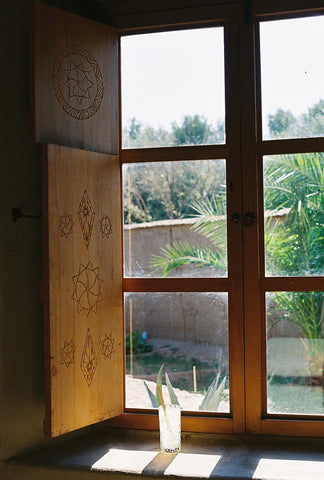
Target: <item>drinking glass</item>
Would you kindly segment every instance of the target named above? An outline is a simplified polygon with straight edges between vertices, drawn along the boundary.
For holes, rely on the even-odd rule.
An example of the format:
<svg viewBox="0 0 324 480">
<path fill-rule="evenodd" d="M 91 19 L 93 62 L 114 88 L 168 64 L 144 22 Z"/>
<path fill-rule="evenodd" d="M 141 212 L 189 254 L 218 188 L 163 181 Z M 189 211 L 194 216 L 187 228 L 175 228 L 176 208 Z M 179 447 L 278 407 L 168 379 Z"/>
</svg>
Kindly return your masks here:
<svg viewBox="0 0 324 480">
<path fill-rule="evenodd" d="M 168 404 L 164 406 L 166 407 L 160 406 L 158 410 L 159 412 L 160 443 L 160 449 L 162 453 L 175 453 L 180 451 L 181 445 L 181 406 L 173 404 Z"/>
</svg>

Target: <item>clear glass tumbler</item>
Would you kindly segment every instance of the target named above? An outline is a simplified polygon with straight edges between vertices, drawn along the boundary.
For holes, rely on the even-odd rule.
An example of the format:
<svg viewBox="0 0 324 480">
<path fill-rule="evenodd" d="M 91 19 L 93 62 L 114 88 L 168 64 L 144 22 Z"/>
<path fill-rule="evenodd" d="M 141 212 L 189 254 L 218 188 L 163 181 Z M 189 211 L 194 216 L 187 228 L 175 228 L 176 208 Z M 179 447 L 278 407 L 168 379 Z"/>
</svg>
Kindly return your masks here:
<svg viewBox="0 0 324 480">
<path fill-rule="evenodd" d="M 160 449 L 162 453 L 175 453 L 180 451 L 181 445 L 181 408 L 179 405 L 171 404 L 167 404 L 164 409 L 161 405 L 158 410 L 159 412 L 160 444 Z"/>
</svg>

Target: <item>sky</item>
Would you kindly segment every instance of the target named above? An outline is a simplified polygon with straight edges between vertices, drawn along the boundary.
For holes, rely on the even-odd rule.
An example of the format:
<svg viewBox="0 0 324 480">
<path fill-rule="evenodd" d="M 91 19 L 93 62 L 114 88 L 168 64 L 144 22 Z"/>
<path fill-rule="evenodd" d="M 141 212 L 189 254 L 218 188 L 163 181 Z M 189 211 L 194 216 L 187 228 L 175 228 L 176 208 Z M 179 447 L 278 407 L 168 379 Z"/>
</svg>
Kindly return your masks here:
<svg viewBox="0 0 324 480">
<path fill-rule="evenodd" d="M 124 124 L 134 116 L 144 124 L 169 129 L 172 122 L 181 123 L 184 116 L 199 114 L 215 125 L 218 120 L 224 121 L 225 112 L 224 99 L 224 56 L 223 27 L 208 28 L 128 36 L 122 38 L 121 50 L 122 80 L 122 115 Z M 264 22 L 260 24 L 261 51 L 262 105 L 264 121 L 279 108 L 290 109 L 296 116 L 302 113 L 324 96 L 324 16 Z"/>
<path fill-rule="evenodd" d="M 121 50 L 122 54 L 122 109 L 123 119 L 128 119 L 134 116 L 144 123 L 156 127 L 160 126 L 165 128 L 174 121 L 180 122 L 183 116 L 198 114 L 204 116 L 214 123 L 220 118 L 224 119 L 224 83 L 223 28 L 206 28 L 206 29 L 138 35 L 122 38 Z"/>
</svg>

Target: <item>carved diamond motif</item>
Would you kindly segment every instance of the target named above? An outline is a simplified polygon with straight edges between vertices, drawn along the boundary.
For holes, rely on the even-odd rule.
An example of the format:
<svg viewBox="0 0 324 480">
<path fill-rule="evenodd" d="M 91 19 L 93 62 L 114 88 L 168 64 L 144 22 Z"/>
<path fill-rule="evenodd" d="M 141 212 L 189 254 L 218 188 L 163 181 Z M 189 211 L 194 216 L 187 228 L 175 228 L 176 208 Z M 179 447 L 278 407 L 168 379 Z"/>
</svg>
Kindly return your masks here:
<svg viewBox="0 0 324 480">
<path fill-rule="evenodd" d="M 94 222 L 95 214 L 92 204 L 86 190 L 85 190 L 82 196 L 79 207 L 78 211 L 78 215 L 82 233 L 85 242 L 88 249 L 90 241 Z"/>
<path fill-rule="evenodd" d="M 91 385 L 95 372 L 98 362 L 96 354 L 94 347 L 93 339 L 89 329 L 87 331 L 85 343 L 82 355 L 81 362 L 80 366 L 88 387 Z"/>
</svg>

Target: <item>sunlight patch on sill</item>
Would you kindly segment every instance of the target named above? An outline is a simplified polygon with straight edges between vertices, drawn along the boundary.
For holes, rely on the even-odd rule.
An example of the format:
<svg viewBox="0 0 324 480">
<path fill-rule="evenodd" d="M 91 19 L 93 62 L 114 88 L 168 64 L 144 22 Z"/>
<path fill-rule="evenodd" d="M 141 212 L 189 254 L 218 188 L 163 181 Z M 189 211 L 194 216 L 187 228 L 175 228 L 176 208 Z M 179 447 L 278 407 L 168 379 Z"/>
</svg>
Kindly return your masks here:
<svg viewBox="0 0 324 480">
<path fill-rule="evenodd" d="M 252 478 L 258 479 L 262 478 L 266 478 L 270 480 L 280 478 L 280 480 L 303 480 L 307 479 L 320 480 L 324 478 L 323 462 L 317 461 L 308 461 L 295 459 L 291 460 L 285 459 L 277 459 L 261 458 L 259 461 Z"/>
<path fill-rule="evenodd" d="M 132 450 L 111 448 L 108 452 L 92 465 L 91 470 L 98 470 L 121 471 L 121 465 L 122 467 L 122 471 L 126 473 L 142 473 L 146 466 L 152 462 L 158 453 L 155 451 Z"/>
<path fill-rule="evenodd" d="M 192 477 L 201 477 L 206 478 L 210 477 L 217 464 L 221 458 L 221 455 L 192 454 L 179 453 L 174 459 L 170 465 L 165 471 L 165 475 Z"/>
<path fill-rule="evenodd" d="M 151 450 L 122 449 L 112 448 L 91 466 L 91 470 L 98 471 L 111 471 L 137 474 L 158 472 L 161 475 L 184 477 L 209 478 L 214 470 L 222 455 L 198 454 L 189 453 L 165 454 Z"/>
</svg>

